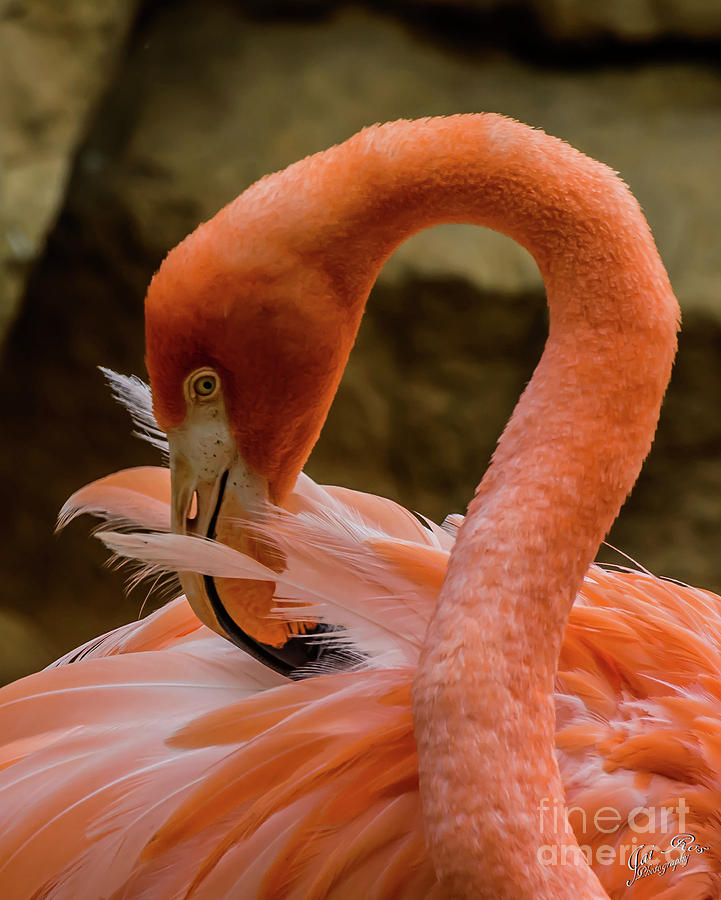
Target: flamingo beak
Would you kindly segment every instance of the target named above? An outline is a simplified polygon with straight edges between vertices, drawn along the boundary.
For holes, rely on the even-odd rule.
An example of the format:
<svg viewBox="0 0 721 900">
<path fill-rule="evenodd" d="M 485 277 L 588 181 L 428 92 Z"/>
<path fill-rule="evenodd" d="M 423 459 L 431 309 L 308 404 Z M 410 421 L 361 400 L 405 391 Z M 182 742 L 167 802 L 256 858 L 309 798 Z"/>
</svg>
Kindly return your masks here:
<svg viewBox="0 0 721 900">
<path fill-rule="evenodd" d="M 173 532 L 216 540 L 248 552 L 247 520 L 262 521 L 268 501 L 268 486 L 266 480 L 252 472 L 242 459 L 230 430 L 221 403 L 194 408 L 181 426 L 169 432 L 171 480 L 171 527 Z M 199 573 L 183 572 L 178 575 L 191 607 L 204 624 L 235 643 L 234 632 L 237 627 L 220 600 L 212 578 Z"/>
<path fill-rule="evenodd" d="M 259 528 L 273 516 L 268 481 L 252 471 L 242 457 L 229 427 L 222 398 L 191 406 L 182 425 L 168 431 L 171 475 L 171 525 L 173 532 L 218 541 L 253 558 L 273 573 L 282 573 L 288 565 L 283 551 Z M 357 661 L 357 657 L 341 649 L 328 649 L 317 641 L 318 634 L 337 629 L 324 623 L 307 623 L 301 633 L 291 635 L 286 623 L 269 615 L 275 604 L 276 583 L 270 576 L 263 580 L 219 578 L 196 572 L 180 572 L 180 581 L 191 607 L 203 623 L 276 672 L 292 678 L 306 666 L 320 659 L 344 667 Z"/>
</svg>

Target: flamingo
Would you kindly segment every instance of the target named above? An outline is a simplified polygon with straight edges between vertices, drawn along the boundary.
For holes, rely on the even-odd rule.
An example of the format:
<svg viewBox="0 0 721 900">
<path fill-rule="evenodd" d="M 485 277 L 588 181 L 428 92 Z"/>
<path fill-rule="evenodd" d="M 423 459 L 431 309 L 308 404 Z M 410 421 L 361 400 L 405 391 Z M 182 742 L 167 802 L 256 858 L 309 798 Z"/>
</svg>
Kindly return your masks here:
<svg viewBox="0 0 721 900">
<path fill-rule="evenodd" d="M 255 184 L 171 251 L 150 285 L 146 301 L 146 358 L 152 392 L 136 379 L 108 374 L 116 394 L 131 409 L 139 431 L 169 452 L 170 465 L 117 472 L 76 492 L 61 512 L 61 523 L 87 511 L 107 520 L 100 536 L 118 557 L 137 560 L 151 572 L 178 572 L 185 593 L 143 620 L 113 631 L 0 692 L 0 883 L 3 898 L 536 898 L 709 898 L 721 895 L 721 600 L 711 593 L 634 572 L 593 567 L 594 554 L 631 488 L 651 444 L 675 352 L 679 310 L 645 220 L 629 189 L 610 170 L 547 134 L 498 115 L 475 114 L 378 125 Z M 412 233 L 445 221 L 494 227 L 532 252 L 546 284 L 550 314 L 549 340 L 466 513 L 437 526 L 382 498 L 313 483 L 302 471 L 341 378 L 373 280 L 392 251 Z M 677 863 L 651 875 L 648 848 L 680 847 Z"/>
</svg>

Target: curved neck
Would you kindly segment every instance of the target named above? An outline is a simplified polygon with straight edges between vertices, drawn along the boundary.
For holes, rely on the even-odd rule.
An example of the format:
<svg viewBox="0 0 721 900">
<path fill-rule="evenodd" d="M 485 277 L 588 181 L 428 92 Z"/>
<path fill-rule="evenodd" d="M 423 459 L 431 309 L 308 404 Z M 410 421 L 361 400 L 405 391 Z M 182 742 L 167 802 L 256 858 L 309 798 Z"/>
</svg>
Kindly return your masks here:
<svg viewBox="0 0 721 900">
<path fill-rule="evenodd" d="M 314 224 L 298 249 L 307 257 L 317 254 L 355 328 L 376 273 L 398 244 L 415 231 L 444 221 L 485 224 L 514 238 L 533 254 L 546 284 L 550 314 L 549 338 L 542 358 L 503 435 L 459 534 L 416 677 L 414 707 L 423 805 L 430 851 L 450 897 L 572 898 L 605 896 L 584 860 L 567 852 L 577 844 L 562 826 L 563 816 L 541 815 L 543 807 L 563 809 L 564 797 L 555 757 L 554 679 L 567 616 L 586 570 L 636 478 L 651 443 L 675 352 L 678 308 L 643 215 L 628 189 L 610 170 L 545 134 L 496 116 L 463 116 L 415 123 L 403 122 L 367 131 L 304 167 L 305 187 L 298 201 L 304 219 Z M 337 197 L 331 212 L 312 213 L 314 185 L 322 183 L 322 195 Z M 545 845 L 566 853 L 566 865 L 549 865 Z"/>
<path fill-rule="evenodd" d="M 319 283 L 302 284 L 303 299 L 322 306 L 327 328 L 336 330 L 340 347 L 335 379 L 324 381 L 316 408 L 329 408 L 358 329 L 368 295 L 384 263 L 401 243 L 416 232 L 441 223 L 478 224 L 504 233 L 526 248 L 536 261 L 546 287 L 550 317 L 549 339 L 543 361 L 515 415 L 517 439 L 533 447 L 538 429 L 547 441 L 579 436 L 579 425 L 604 437 L 610 427 L 619 430 L 618 462 L 627 471 L 600 512 L 594 499 L 600 534 L 608 528 L 633 482 L 649 448 L 675 350 L 678 308 L 645 220 L 634 197 L 612 171 L 559 140 L 507 118 L 488 113 L 392 123 L 367 129 L 340 145 L 306 159 L 255 184 L 215 218 L 241 222 L 250 254 L 261 259 L 281 248 L 287 258 L 301 260 L 303 271 L 320 273 Z M 288 480 L 292 484 L 315 442 L 323 421 L 322 413 Z M 600 466 L 609 466 L 605 440 L 597 447 Z"/>
<path fill-rule="evenodd" d="M 534 256 L 545 282 L 550 313 L 549 337 L 543 356 L 505 431 L 461 529 L 421 659 L 414 688 L 414 712 L 424 813 L 430 850 L 444 886 L 452 897 L 574 898 L 603 896 L 595 876 L 584 863 L 546 867 L 537 855 L 544 845 L 575 846 L 573 836 L 553 829 L 560 816 L 539 817 L 542 804 L 563 804 L 563 793 L 554 754 L 554 676 L 568 613 L 586 570 L 636 478 L 651 443 L 675 351 L 678 308 L 643 215 L 628 189 L 609 169 L 539 131 L 491 114 L 395 123 L 366 130 L 347 142 L 259 183 L 243 195 L 243 216 L 252 216 L 263 234 L 320 272 L 335 305 L 334 319 L 347 359 L 370 288 L 385 260 L 410 234 L 439 223 L 460 222 L 487 226 L 513 237 Z M 328 407 L 342 370 L 323 388 Z"/>
</svg>

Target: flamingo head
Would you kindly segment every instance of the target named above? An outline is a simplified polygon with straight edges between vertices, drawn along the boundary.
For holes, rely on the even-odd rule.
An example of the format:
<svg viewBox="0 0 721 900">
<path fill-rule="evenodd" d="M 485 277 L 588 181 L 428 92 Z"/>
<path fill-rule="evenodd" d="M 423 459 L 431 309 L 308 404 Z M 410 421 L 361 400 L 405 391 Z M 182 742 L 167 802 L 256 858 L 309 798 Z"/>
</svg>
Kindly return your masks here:
<svg viewBox="0 0 721 900">
<path fill-rule="evenodd" d="M 283 244 L 281 235 L 265 232 L 255 224 L 239 230 L 228 227 L 228 207 L 189 236 L 168 255 L 150 285 L 146 300 L 146 361 L 152 388 L 155 417 L 169 439 L 172 489 L 172 527 L 174 532 L 216 539 L 242 550 L 279 573 L 285 566 L 279 549 L 254 537 L 247 522 L 262 521 L 270 504 L 282 505 L 292 488 L 319 434 L 339 382 L 357 330 L 357 320 L 339 299 L 329 272 Z M 199 576 L 180 575 L 187 595 L 202 620 L 228 637 L 229 630 L 208 598 L 210 584 Z M 242 629 L 267 646 L 282 643 L 287 634 L 276 634 L 270 626 L 245 622 Z M 242 603 L 236 602 L 234 620 L 243 619 Z M 238 585 L 225 584 L 226 598 Z"/>
</svg>

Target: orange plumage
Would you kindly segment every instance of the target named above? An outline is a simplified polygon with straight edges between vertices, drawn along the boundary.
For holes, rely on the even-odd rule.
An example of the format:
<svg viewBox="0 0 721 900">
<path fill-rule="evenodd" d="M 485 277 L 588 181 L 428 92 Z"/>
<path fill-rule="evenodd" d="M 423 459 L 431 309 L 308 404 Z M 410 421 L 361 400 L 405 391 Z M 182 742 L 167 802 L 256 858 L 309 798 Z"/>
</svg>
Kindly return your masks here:
<svg viewBox="0 0 721 900">
<path fill-rule="evenodd" d="M 496 116 L 462 116 L 381 126 L 258 183 L 174 250 L 154 280 L 147 299 L 148 361 L 155 413 L 170 442 L 171 483 L 166 469 L 129 470 L 84 487 L 67 503 L 62 519 L 88 511 L 110 520 L 101 537 L 116 554 L 180 575 L 189 597 L 84 646 L 48 669 L 0 691 L 0 882 L 3 898 L 437 897 L 632 898 L 712 897 L 721 892 L 721 599 L 639 573 L 587 568 L 648 452 L 675 349 L 677 307 L 644 219 L 629 192 L 607 169 L 542 133 Z M 532 250 L 547 284 L 552 321 L 546 352 L 506 430 L 466 518 L 425 524 L 389 500 L 317 485 L 299 473 L 327 413 L 377 270 L 406 235 L 441 221 L 469 221 L 503 230 Z M 635 879 L 628 860 L 639 844 L 665 843 L 681 831 L 692 833 L 699 847 L 683 867 Z M 133 381 L 112 377 L 144 428 L 158 439 L 147 395 Z M 274 608 L 243 605 L 247 584 L 273 599 Z M 581 845 L 585 857 L 558 860 Z"/>
</svg>

